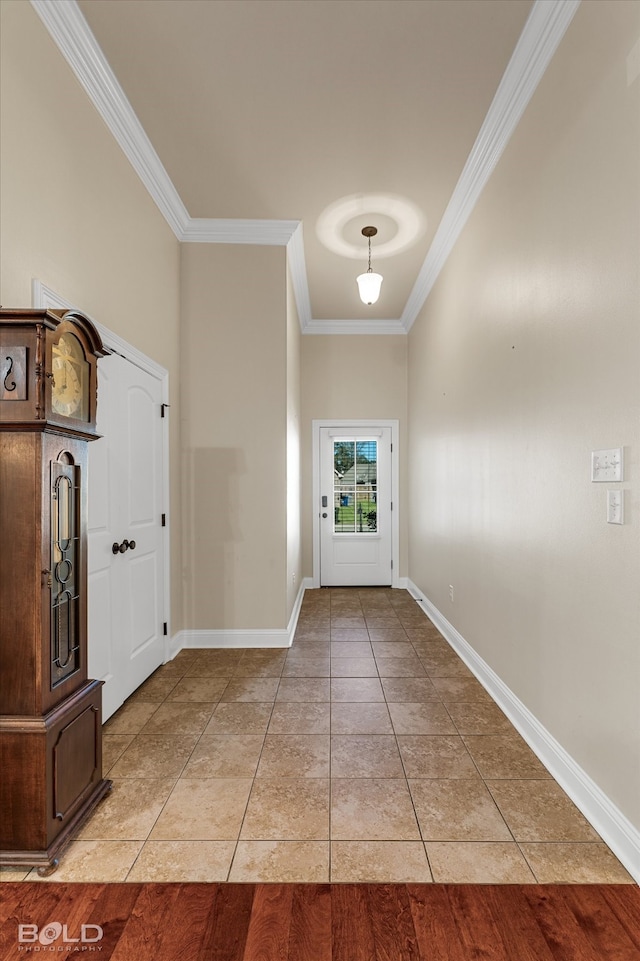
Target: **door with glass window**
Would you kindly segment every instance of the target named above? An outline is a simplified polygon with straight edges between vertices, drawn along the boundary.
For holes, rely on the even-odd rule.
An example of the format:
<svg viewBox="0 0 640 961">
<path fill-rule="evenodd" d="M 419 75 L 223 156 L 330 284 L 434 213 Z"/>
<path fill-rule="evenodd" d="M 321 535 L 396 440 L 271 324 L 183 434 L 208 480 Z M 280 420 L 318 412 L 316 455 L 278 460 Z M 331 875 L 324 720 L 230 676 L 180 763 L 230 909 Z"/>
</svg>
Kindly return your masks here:
<svg viewBox="0 0 640 961">
<path fill-rule="evenodd" d="M 392 585 L 391 467 L 391 427 L 363 430 L 323 427 L 320 431 L 320 580 L 322 586 L 361 586 Z"/>
</svg>

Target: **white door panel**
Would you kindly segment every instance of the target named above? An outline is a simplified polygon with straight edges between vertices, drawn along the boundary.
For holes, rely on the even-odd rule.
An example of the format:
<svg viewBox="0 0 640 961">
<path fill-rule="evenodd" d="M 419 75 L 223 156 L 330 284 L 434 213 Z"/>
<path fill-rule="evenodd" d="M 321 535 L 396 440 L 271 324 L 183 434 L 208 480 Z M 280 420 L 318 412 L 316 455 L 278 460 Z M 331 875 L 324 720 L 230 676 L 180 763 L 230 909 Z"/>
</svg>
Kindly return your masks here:
<svg viewBox="0 0 640 961">
<path fill-rule="evenodd" d="M 359 586 L 392 585 L 391 449 L 391 427 L 361 429 L 345 427 L 338 428 L 322 427 L 319 432 L 320 510 L 320 582 L 322 586 Z"/>
<path fill-rule="evenodd" d="M 161 418 L 162 384 L 157 378 L 116 354 L 100 359 L 98 370 L 98 432 L 103 436 L 89 446 L 89 675 L 103 680 L 103 716 L 105 721 L 123 702 L 164 660 L 163 544 L 162 511 L 163 453 Z M 114 554 L 112 545 L 135 542 L 135 547 Z"/>
</svg>

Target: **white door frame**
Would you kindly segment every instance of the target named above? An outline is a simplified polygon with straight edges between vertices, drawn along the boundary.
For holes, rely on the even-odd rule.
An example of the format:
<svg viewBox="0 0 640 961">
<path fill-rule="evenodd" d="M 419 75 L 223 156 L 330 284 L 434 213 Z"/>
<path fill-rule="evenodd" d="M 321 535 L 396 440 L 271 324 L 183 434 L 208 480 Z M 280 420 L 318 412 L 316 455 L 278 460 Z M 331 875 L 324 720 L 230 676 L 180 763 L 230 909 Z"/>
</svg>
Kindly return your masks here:
<svg viewBox="0 0 640 961">
<path fill-rule="evenodd" d="M 167 370 L 116 334 L 92 318 L 90 318 L 98 331 L 105 347 L 146 372 L 161 382 L 162 405 L 169 405 L 169 375 Z M 164 621 L 167 625 L 167 633 L 164 639 L 164 663 L 170 658 L 171 623 L 170 616 L 171 576 L 170 561 L 170 524 L 166 525 L 163 555 Z M 61 296 L 38 280 L 34 278 L 32 282 L 32 307 L 39 309 L 83 310 Z M 164 417 L 162 425 L 163 464 L 162 489 L 162 513 L 169 514 L 169 479 L 170 475 L 169 460 L 169 417 Z"/>
<path fill-rule="evenodd" d="M 391 514 L 392 538 L 392 587 L 399 588 L 399 424 L 399 420 L 348 419 L 313 419 L 312 424 L 312 518 L 313 540 L 313 573 L 311 587 L 320 588 L 320 538 L 321 534 L 320 523 L 320 432 L 322 428 L 352 429 L 356 431 L 366 431 L 381 427 L 390 428 L 392 448 L 391 469 L 391 498 L 393 506 Z"/>
</svg>

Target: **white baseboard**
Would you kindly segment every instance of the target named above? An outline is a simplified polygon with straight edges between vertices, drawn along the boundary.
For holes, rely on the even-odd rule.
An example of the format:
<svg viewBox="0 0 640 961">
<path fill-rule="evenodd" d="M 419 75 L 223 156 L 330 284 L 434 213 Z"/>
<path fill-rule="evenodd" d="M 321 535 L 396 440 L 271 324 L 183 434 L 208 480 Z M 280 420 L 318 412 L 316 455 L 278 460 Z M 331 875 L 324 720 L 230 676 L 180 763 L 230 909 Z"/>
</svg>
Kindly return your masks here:
<svg viewBox="0 0 640 961">
<path fill-rule="evenodd" d="M 637 883 L 640 883 L 640 831 L 634 826 L 509 688 L 430 601 L 424 595 L 414 583 L 408 580 L 408 589 L 430 619 L 503 711 L 537 756 L 618 858 Z"/>
<path fill-rule="evenodd" d="M 171 646 L 171 660 L 183 649 L 227 649 L 250 648 L 289 648 L 292 644 L 306 586 L 306 578 L 301 584 L 287 628 L 283 629 L 222 630 L 182 630 L 173 636 Z"/>
</svg>

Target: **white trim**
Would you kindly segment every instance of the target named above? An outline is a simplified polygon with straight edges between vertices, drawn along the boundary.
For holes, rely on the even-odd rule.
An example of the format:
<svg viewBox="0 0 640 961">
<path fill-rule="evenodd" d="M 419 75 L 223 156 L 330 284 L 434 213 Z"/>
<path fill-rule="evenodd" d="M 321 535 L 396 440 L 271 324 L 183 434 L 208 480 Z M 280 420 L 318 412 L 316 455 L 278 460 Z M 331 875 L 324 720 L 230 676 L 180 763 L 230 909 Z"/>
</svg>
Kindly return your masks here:
<svg viewBox="0 0 640 961">
<path fill-rule="evenodd" d="M 179 238 L 183 242 L 201 243 L 246 244 L 273 246 L 286 246 L 300 225 L 300 221 L 292 220 L 211 219 L 191 218 Z"/>
<path fill-rule="evenodd" d="M 433 604 L 429 601 L 414 583 L 408 580 L 408 589 L 430 619 L 488 692 L 541 761 L 635 880 L 640 884 L 640 831 L 631 823 L 588 775 Z"/>
<path fill-rule="evenodd" d="M 404 308 L 402 320 L 405 331 L 409 331 L 426 301 L 449 255 L 546 70 L 579 5 L 580 0 L 536 0 L 472 149 L 437 230 L 413 289 Z"/>
<path fill-rule="evenodd" d="M 282 648 L 287 649 L 292 646 L 305 591 L 310 586 L 309 579 L 305 578 L 300 587 L 288 625 L 286 629 L 223 630 L 182 630 L 172 638 L 171 649 L 171 660 L 183 649 L 203 649 Z"/>
<path fill-rule="evenodd" d="M 378 420 L 364 419 L 313 419 L 312 424 L 312 516 L 313 538 L 313 573 L 309 587 L 320 588 L 320 489 L 320 429 L 325 428 L 334 428 L 342 430 L 364 431 L 390 427 L 393 452 L 391 458 L 391 499 L 394 507 L 391 512 L 392 536 L 392 588 L 399 586 L 399 518 L 400 514 L 399 493 L 399 422 L 396 418 L 391 420 L 383 419 Z"/>
<path fill-rule="evenodd" d="M 161 395 L 163 404 L 169 404 L 169 375 L 167 370 L 152 359 L 92 318 L 87 314 L 98 331 L 105 347 L 146 372 L 161 382 Z M 33 308 L 58 309 L 81 309 L 35 278 L 32 278 L 32 304 Z M 171 617 L 171 576 L 170 561 L 171 555 L 170 540 L 170 524 L 166 524 L 163 551 L 163 588 L 164 592 L 163 619 L 170 629 Z M 162 473 L 162 512 L 170 516 L 169 417 L 164 417 L 162 427 L 163 432 Z M 164 641 L 164 653 L 166 659 L 169 655 L 169 634 Z"/>
<path fill-rule="evenodd" d="M 370 321 L 312 320 L 301 230 L 298 221 L 218 220 L 191 218 L 81 12 L 76 0 L 31 0 L 32 5 L 86 92 L 134 168 L 179 241 L 190 242 L 272 244 L 289 245 L 292 280 L 303 334 L 373 334 L 408 333 L 429 295 L 439 274 L 574 15 L 581 0 L 536 0 L 411 292 L 400 320 Z"/>
<path fill-rule="evenodd" d="M 367 334 L 378 335 L 406 335 L 407 331 L 401 319 L 344 319 L 342 320 L 311 320 L 303 330 L 303 334 L 316 335 L 363 335 Z"/>
</svg>

